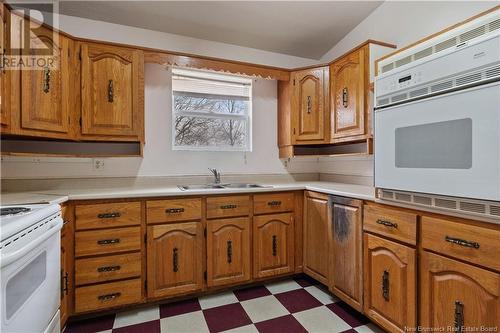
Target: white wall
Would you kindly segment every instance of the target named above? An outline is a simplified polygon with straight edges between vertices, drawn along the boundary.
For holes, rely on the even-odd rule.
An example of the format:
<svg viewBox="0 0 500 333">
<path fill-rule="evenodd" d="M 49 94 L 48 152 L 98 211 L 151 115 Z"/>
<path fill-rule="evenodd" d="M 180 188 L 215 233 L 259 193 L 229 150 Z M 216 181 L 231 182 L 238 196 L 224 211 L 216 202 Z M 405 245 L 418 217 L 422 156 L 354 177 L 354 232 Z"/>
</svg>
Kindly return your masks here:
<svg viewBox="0 0 500 333">
<path fill-rule="evenodd" d="M 321 62 L 327 62 L 332 60 L 368 39 L 372 39 L 395 44 L 400 48 L 408 45 L 486 10 L 498 5 L 499 1 L 386 1 L 375 10 L 321 58 Z"/>
<path fill-rule="evenodd" d="M 145 69 L 145 122 L 146 142 L 143 158 L 134 157 L 106 158 L 103 171 L 97 171 L 93 169 L 92 159 L 84 158 L 50 158 L 4 157 L 1 170 L 2 178 L 115 177 L 148 176 L 199 175 L 209 174 L 207 167 L 219 168 L 224 174 L 285 174 L 289 172 L 314 172 L 317 168 L 317 159 L 299 159 L 291 161 L 287 169 L 278 157 L 277 138 L 277 81 L 260 79 L 254 80 L 253 93 L 253 152 L 209 152 L 175 151 L 171 149 L 172 136 L 171 129 L 171 107 L 172 103 L 170 71 L 163 66 L 149 63 Z"/>
</svg>

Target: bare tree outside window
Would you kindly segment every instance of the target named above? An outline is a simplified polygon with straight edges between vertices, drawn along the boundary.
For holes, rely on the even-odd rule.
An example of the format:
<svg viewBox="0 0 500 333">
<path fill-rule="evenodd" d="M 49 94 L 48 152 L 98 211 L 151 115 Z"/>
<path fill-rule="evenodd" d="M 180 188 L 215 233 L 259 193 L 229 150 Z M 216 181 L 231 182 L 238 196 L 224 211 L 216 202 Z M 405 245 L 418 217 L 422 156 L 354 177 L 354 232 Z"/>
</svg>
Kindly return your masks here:
<svg viewBox="0 0 500 333">
<path fill-rule="evenodd" d="M 173 90 L 173 128 L 174 140 L 173 145 L 174 149 L 229 150 L 249 150 L 250 142 L 250 108 L 251 104 L 250 97 L 218 94 L 207 94 L 202 92 L 188 91 L 177 91 Z M 214 90 L 218 92 L 225 93 L 219 82 Z M 190 82 L 194 91 L 201 85 Z M 204 86 L 211 83 L 207 80 L 203 80 Z M 209 89 L 202 86 L 201 91 Z M 185 84 L 181 86 L 185 87 L 192 88 Z"/>
</svg>

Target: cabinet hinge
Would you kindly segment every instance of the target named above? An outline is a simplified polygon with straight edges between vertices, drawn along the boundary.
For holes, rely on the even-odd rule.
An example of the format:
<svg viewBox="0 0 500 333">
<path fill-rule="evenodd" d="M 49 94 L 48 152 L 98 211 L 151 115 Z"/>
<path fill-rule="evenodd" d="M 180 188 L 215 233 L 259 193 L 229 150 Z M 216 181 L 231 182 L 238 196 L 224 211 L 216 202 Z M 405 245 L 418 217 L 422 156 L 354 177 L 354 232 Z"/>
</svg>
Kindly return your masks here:
<svg viewBox="0 0 500 333">
<path fill-rule="evenodd" d="M 293 129 L 293 133 L 295 136 L 296 132 L 296 129 L 294 127 Z"/>
<path fill-rule="evenodd" d="M 147 280 L 144 280 L 144 289 L 147 290 Z"/>
<path fill-rule="evenodd" d="M 82 119 L 80 116 L 79 121 L 79 126 L 82 127 Z"/>
<path fill-rule="evenodd" d="M 144 234 L 144 243 L 147 243 L 147 234 Z"/>
<path fill-rule="evenodd" d="M 82 59 L 81 52 L 78 52 L 78 58 L 81 62 Z"/>
<path fill-rule="evenodd" d="M 207 235 L 207 230 L 208 229 L 204 228 L 204 236 L 206 239 Z"/>
<path fill-rule="evenodd" d="M 207 271 L 204 271 L 204 280 L 207 281 Z"/>
<path fill-rule="evenodd" d="M 295 87 L 295 79 L 293 79 L 293 84 Z"/>
</svg>

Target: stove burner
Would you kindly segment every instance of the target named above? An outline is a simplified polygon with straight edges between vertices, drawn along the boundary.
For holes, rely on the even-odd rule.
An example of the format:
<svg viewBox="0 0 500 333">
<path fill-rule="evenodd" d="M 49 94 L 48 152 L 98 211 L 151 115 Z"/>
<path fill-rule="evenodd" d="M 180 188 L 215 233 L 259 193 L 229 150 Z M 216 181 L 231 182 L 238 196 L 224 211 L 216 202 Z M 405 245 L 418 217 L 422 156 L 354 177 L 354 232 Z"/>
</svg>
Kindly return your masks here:
<svg viewBox="0 0 500 333">
<path fill-rule="evenodd" d="M 21 213 L 25 213 L 31 211 L 31 208 L 21 207 L 9 207 L 5 208 L 0 208 L 0 216 L 11 215 L 16 215 Z"/>
</svg>

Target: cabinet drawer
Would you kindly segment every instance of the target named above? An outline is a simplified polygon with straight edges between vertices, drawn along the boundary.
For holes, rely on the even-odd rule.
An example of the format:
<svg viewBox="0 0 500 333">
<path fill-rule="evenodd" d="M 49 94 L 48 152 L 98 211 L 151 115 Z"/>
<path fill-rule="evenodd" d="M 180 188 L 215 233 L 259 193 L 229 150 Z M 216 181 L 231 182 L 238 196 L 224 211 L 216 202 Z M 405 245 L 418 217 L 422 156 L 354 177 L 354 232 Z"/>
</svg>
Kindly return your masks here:
<svg viewBox="0 0 500 333">
<path fill-rule="evenodd" d="M 250 200 L 249 196 L 227 196 L 223 197 L 211 197 L 207 198 L 207 218 L 220 218 L 227 217 L 244 216 L 249 215 Z"/>
<path fill-rule="evenodd" d="M 141 276 L 141 252 L 136 253 L 120 255 L 114 255 L 102 257 L 83 259 L 77 259 L 75 263 L 75 284 L 80 285 L 110 281 Z"/>
<path fill-rule="evenodd" d="M 80 231 L 75 233 L 75 256 L 82 256 L 104 254 L 127 251 L 138 250 L 140 249 L 141 241 L 140 227 L 127 227 L 127 228 L 86 231 Z"/>
<path fill-rule="evenodd" d="M 137 303 L 141 301 L 141 279 L 134 279 L 132 280 L 108 283 L 76 288 L 75 293 L 75 311 L 77 313 L 110 308 L 123 305 Z"/>
<path fill-rule="evenodd" d="M 77 205 L 75 208 L 76 226 L 76 230 L 94 229 L 114 227 L 134 225 L 139 225 L 141 222 L 141 206 L 140 202 L 118 202 L 114 203 L 109 203 L 86 205 Z"/>
<path fill-rule="evenodd" d="M 364 205 L 364 218 L 363 229 L 366 231 L 385 236 L 392 239 L 401 241 L 409 244 L 416 245 L 417 214 L 415 214 L 404 211 L 381 206 L 369 205 Z"/>
<path fill-rule="evenodd" d="M 260 194 L 254 196 L 254 214 L 263 214 L 285 212 L 293 211 L 294 205 L 294 193 L 277 193 L 275 194 Z"/>
<path fill-rule="evenodd" d="M 179 199 L 157 200 L 147 201 L 147 223 L 159 223 L 175 221 L 196 220 L 201 219 L 201 198 L 195 198 L 193 199 Z"/>
<path fill-rule="evenodd" d="M 433 218 L 424 216 L 422 219 L 422 247 L 442 254 L 464 260 L 476 264 L 500 271 L 500 262 L 497 257 L 500 252 L 500 230 L 498 228 L 488 228 L 472 225 L 455 222 L 439 218 Z"/>
</svg>

